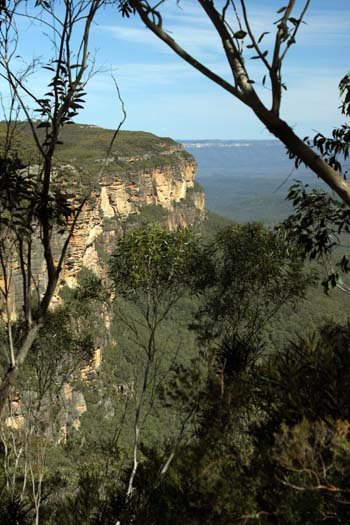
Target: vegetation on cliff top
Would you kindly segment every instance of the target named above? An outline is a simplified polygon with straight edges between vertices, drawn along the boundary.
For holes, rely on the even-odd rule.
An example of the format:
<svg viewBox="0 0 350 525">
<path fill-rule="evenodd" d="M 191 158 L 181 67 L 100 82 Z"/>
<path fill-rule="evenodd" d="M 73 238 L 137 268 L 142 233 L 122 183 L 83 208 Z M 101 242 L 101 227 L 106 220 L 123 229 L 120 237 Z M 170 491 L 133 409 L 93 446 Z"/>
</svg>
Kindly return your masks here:
<svg viewBox="0 0 350 525">
<path fill-rule="evenodd" d="M 167 164 L 171 164 L 174 157 L 187 159 L 194 162 L 193 157 L 183 149 L 181 145 L 170 138 L 157 136 L 147 132 L 139 131 L 129 131 L 119 130 L 108 159 L 106 157 L 113 135 L 114 131 L 91 125 L 73 124 L 63 128 L 60 139 L 62 143 L 58 145 L 54 158 L 56 163 L 62 165 L 70 164 L 79 170 L 86 170 L 91 174 L 98 174 L 102 168 L 108 172 L 113 168 L 119 171 L 153 168 Z M 29 125 L 24 122 L 17 122 L 15 147 L 23 161 L 36 164 L 38 155 Z M 6 133 L 6 122 L 0 122 L 0 142 Z"/>
</svg>

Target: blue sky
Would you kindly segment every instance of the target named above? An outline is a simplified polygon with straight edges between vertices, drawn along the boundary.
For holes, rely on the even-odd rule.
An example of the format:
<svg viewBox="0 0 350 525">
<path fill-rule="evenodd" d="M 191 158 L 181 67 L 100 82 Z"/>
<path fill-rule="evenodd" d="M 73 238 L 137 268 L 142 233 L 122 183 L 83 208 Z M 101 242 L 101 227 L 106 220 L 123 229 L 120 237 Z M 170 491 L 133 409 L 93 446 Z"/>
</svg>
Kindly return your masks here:
<svg viewBox="0 0 350 525">
<path fill-rule="evenodd" d="M 136 16 L 123 20 L 117 10 L 110 7 L 101 12 L 93 29 L 91 48 L 101 71 L 90 80 L 86 107 L 77 121 L 113 128 L 120 119 L 121 113 L 111 75 L 111 71 L 117 79 L 127 111 L 125 129 L 150 131 L 159 135 L 185 139 L 221 138 L 226 139 L 264 139 L 269 137 L 268 133 L 248 109 L 185 63 L 146 29 Z M 342 121 L 338 109 L 339 103 L 337 86 L 340 79 L 349 69 L 350 43 L 350 0 L 313 0 L 304 25 L 285 62 L 284 76 L 288 89 L 283 98 L 282 115 L 302 136 L 318 131 L 327 132 Z M 175 0 L 167 0 L 164 12 L 164 26 L 189 51 L 220 74 L 230 79 L 220 43 L 195 0 L 181 0 L 178 6 Z M 277 19 L 276 10 L 285 4 L 285 0 L 247 0 L 252 25 L 258 35 L 264 31 L 274 31 L 273 21 Z M 39 29 L 22 19 L 19 26 L 21 39 L 20 52 L 26 58 L 39 55 L 44 57 L 48 48 Z M 246 60 L 253 79 L 259 80 L 264 76 L 257 61 Z M 39 73 L 31 82 L 38 95 L 42 87 L 43 73 Z M 272 41 L 270 34 L 264 40 L 267 49 Z M 262 89 L 262 96 L 269 96 L 268 90 Z"/>
</svg>

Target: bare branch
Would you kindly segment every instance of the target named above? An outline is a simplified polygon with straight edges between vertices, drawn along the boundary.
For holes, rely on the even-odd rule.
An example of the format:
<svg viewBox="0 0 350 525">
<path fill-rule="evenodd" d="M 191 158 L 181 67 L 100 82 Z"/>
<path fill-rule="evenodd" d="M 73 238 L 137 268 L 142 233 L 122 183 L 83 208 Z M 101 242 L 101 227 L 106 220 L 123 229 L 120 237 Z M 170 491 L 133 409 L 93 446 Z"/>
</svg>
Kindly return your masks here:
<svg viewBox="0 0 350 525">
<path fill-rule="evenodd" d="M 18 89 L 18 86 L 40 106 L 40 102 L 34 94 L 24 86 L 22 79 L 16 77 L 10 69 L 8 62 L 7 61 L 4 65 L 7 75 L 0 73 L 0 77 L 1 77 L 8 81 L 26 117 L 32 133 L 33 138 L 36 144 L 36 146 L 41 155 L 44 156 L 45 154 L 43 149 L 33 121 L 28 109 Z"/>
<path fill-rule="evenodd" d="M 244 21 L 247 31 L 253 46 L 255 50 L 269 72 L 271 70 L 271 66 L 265 55 L 263 53 L 257 41 L 251 28 L 247 11 L 245 0 L 241 0 L 241 3 Z"/>
<path fill-rule="evenodd" d="M 286 47 L 280 58 L 281 62 L 283 61 L 291 45 L 295 43 L 296 36 L 299 29 L 304 20 L 307 11 L 310 5 L 311 1 L 312 0 L 307 0 L 299 18 L 292 33 L 287 42 Z"/>
<path fill-rule="evenodd" d="M 154 23 L 148 16 L 149 10 L 145 8 L 144 3 L 139 0 L 131 0 L 131 5 L 138 13 L 140 17 L 147 27 L 166 44 L 179 56 L 193 67 L 224 89 L 241 100 L 244 100 L 238 89 L 211 70 L 205 66 L 186 51 L 159 26 Z"/>
<path fill-rule="evenodd" d="M 120 90 L 117 82 L 114 76 L 112 74 L 112 78 L 114 82 L 118 97 L 119 101 L 120 102 L 123 115 L 123 118 L 122 118 L 113 134 L 109 147 L 107 151 L 107 161 L 109 157 L 113 146 L 117 136 L 127 117 L 127 113 L 126 113 L 124 101 L 121 96 Z"/>
</svg>

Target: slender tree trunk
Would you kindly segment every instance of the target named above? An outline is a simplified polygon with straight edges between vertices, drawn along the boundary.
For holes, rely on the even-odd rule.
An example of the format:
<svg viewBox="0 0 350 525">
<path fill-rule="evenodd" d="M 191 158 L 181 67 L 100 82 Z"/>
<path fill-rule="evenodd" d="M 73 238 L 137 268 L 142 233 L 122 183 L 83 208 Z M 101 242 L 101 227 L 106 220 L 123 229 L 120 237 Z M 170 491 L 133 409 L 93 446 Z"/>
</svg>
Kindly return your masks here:
<svg viewBox="0 0 350 525">
<path fill-rule="evenodd" d="M 38 323 L 33 325 L 27 334 L 19 350 L 16 358 L 16 362 L 14 366 L 9 365 L 3 378 L 1 382 L 0 389 L 0 416 L 4 408 L 6 402 L 8 398 L 11 387 L 14 385 L 19 368 L 23 363 L 36 337 L 38 331 L 42 324 Z"/>
<path fill-rule="evenodd" d="M 16 379 L 17 373 L 17 367 L 15 367 L 9 366 L 5 374 L 0 387 L 0 414 L 1 414 L 4 408 L 6 402 L 11 388 L 14 384 Z"/>
<path fill-rule="evenodd" d="M 133 484 L 135 476 L 137 471 L 138 465 L 138 454 L 139 432 L 139 428 L 137 424 L 135 424 L 134 431 L 134 438 L 133 459 L 133 465 L 128 484 L 127 495 L 126 493 L 127 498 L 130 498 L 133 492 Z"/>
</svg>

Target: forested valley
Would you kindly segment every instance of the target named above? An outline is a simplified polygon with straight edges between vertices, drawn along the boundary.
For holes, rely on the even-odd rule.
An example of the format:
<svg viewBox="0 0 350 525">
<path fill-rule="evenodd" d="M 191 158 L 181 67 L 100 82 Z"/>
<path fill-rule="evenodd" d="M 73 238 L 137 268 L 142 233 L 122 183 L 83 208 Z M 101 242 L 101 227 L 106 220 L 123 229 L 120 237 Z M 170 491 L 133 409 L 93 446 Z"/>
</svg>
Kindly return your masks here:
<svg viewBox="0 0 350 525">
<path fill-rule="evenodd" d="M 297 242 L 298 218 L 293 217 L 276 230 L 257 223 L 237 224 L 209 212 L 192 226 L 168 231 L 167 214 L 151 204 L 119 225 L 111 255 L 99 251 L 109 271 L 101 276 L 84 266 L 78 273 L 74 287 L 61 283 L 56 304 L 47 314 L 4 410 L 1 434 L 1 523 L 83 523 L 240 523 L 297 523 L 348 522 L 349 406 L 348 387 L 350 353 L 346 290 L 338 289 L 346 286 L 347 258 L 344 247 L 333 248 L 326 239 L 337 232 L 336 214 L 342 222 L 342 208 L 318 190 L 313 195 L 296 186 L 296 197 L 317 201 L 305 210 L 316 215 L 308 219 L 315 232 L 328 230 L 323 243 L 310 237 L 307 242 Z M 10 323 L 13 342 L 18 345 L 24 333 L 22 317 Z M 8 324 L 4 318 L 1 335 L 3 348 L 8 346 Z M 338 281 L 326 270 L 325 261 L 339 269 Z M 37 307 L 33 296 L 33 318 Z M 311 245 L 315 251 L 309 262 Z M 346 243 L 345 229 L 341 240 Z"/>
<path fill-rule="evenodd" d="M 294 18 L 295 1 L 279 7 L 270 60 L 261 43 L 268 32 L 254 36 L 244 0 L 217 7 L 206 0 L 198 1 L 221 39 L 235 81 L 231 84 L 185 51 L 163 28 L 163 5 L 136 0 L 112 2 L 79 0 L 58 2 L 39 0 L 31 7 L 21 0 L 0 2 L 0 79 L 4 81 L 0 138 L 0 525 L 150 525 L 259 524 L 302 525 L 350 523 L 350 406 L 349 241 L 350 228 L 348 168 L 349 124 L 334 128 L 329 137 L 318 132 L 302 141 L 280 116 L 282 92 L 286 89 L 281 76 L 282 64 L 304 20 L 310 1 L 302 2 L 298 18 Z M 149 30 L 166 43 L 178 56 L 251 109 L 266 128 L 283 145 L 296 170 L 308 170 L 308 184 L 285 175 L 287 207 L 269 207 L 269 221 L 257 221 L 254 206 L 242 213 L 242 223 L 206 210 L 204 190 L 196 180 L 197 166 L 193 157 L 180 142 L 144 131 L 124 131 L 127 110 L 115 75 L 111 76 L 121 117 L 114 130 L 77 120 L 88 103 L 88 85 L 96 72 L 89 39 L 102 10 L 116 10 L 123 21 L 138 15 Z M 22 18 L 41 29 L 51 55 L 25 63 L 19 54 Z M 266 69 L 271 87 L 271 109 L 257 96 L 259 85 L 248 75 L 245 54 L 249 53 Z M 340 113 L 346 123 L 350 114 L 350 76 L 346 74 L 339 83 Z M 238 30 L 228 24 L 229 12 Z"/>
</svg>

